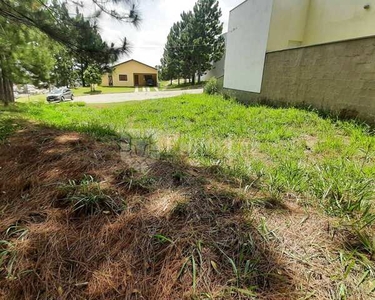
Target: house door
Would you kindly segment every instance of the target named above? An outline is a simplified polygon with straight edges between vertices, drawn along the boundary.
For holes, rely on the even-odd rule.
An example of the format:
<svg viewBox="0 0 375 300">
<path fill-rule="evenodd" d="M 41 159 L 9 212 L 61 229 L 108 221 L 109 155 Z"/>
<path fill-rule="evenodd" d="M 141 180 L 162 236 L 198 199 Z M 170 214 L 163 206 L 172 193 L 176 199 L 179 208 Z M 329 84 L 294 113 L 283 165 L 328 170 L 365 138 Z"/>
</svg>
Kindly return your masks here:
<svg viewBox="0 0 375 300">
<path fill-rule="evenodd" d="M 134 85 L 137 86 L 139 85 L 139 75 L 134 75 Z"/>
<path fill-rule="evenodd" d="M 108 75 L 108 80 L 109 86 L 113 86 L 113 76 L 112 75 Z"/>
</svg>

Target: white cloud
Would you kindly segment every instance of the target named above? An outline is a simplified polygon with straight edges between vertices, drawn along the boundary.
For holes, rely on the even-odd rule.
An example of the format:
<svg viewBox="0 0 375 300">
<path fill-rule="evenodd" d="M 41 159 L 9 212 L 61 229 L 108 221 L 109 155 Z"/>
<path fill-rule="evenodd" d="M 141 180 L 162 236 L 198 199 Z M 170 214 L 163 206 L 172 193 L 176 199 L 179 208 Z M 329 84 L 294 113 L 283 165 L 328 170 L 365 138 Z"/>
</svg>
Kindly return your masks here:
<svg viewBox="0 0 375 300">
<path fill-rule="evenodd" d="M 108 16 L 103 16 L 99 23 L 100 31 L 104 40 L 110 42 L 119 43 L 125 36 L 131 45 L 131 52 L 128 56 L 121 58 L 121 60 L 134 59 L 141 61 L 152 66 L 159 64 L 163 53 L 163 48 L 171 26 L 180 19 L 180 14 L 184 11 L 192 10 L 196 0 L 138 0 L 139 4 L 138 8 L 140 12 L 142 20 L 139 30 L 130 24 L 116 21 Z M 244 0 L 218 0 L 223 13 L 222 20 L 224 23 L 224 33 L 227 29 L 229 16 L 229 11 Z"/>
</svg>

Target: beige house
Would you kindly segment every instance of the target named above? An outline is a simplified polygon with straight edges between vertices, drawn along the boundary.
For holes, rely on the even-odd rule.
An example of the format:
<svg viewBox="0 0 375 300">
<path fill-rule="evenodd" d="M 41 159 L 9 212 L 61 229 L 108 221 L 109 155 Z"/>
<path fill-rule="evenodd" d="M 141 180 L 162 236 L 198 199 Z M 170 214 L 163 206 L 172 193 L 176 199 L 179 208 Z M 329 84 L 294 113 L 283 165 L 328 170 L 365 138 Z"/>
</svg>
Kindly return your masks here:
<svg viewBox="0 0 375 300">
<path fill-rule="evenodd" d="M 158 82 L 158 73 L 157 69 L 147 65 L 141 62 L 132 59 L 116 65 L 113 68 L 112 73 L 107 73 L 102 76 L 102 86 L 126 87 L 141 86 L 157 86 Z"/>
</svg>

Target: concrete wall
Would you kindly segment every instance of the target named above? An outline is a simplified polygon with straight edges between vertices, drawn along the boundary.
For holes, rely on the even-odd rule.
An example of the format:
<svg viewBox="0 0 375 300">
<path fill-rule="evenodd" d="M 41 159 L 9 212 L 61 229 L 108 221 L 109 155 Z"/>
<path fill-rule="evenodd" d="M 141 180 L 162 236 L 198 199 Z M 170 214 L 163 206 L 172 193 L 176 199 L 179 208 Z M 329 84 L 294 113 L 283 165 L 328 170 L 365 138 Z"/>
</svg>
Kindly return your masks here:
<svg viewBox="0 0 375 300">
<path fill-rule="evenodd" d="M 119 86 L 130 87 L 134 86 L 134 74 L 147 74 L 151 74 L 157 77 L 158 71 L 150 67 L 134 60 L 129 61 L 124 63 L 117 66 L 114 70 L 112 74 L 113 78 L 113 86 Z M 102 76 L 102 86 L 109 86 L 108 77 L 108 72 Z M 127 75 L 128 79 L 127 81 L 119 81 L 119 75 Z M 139 83 L 141 86 L 145 82 L 141 80 L 144 78 L 140 75 L 139 77 L 140 81 Z"/>
<path fill-rule="evenodd" d="M 229 21 L 229 26 L 227 36 L 227 42 L 225 64 L 225 68 L 224 87 L 254 92 L 260 92 L 266 50 L 273 2 L 273 0 L 248 0 L 231 11 Z"/>
<path fill-rule="evenodd" d="M 285 50 L 267 53 L 266 58 L 261 93 L 251 93 L 232 90 L 225 90 L 232 96 L 243 102 L 247 103 L 264 101 L 279 104 L 312 106 L 318 109 L 327 110 L 344 117 L 357 117 L 371 124 L 375 124 L 375 37 L 347 41 Z"/>
</svg>

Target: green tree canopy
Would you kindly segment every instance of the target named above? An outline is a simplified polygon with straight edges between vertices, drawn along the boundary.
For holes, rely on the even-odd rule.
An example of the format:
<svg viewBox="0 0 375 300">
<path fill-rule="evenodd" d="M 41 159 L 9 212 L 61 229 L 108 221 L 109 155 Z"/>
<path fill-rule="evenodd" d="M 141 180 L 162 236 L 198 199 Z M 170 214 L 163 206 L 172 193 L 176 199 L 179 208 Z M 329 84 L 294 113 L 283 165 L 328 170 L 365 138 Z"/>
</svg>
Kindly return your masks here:
<svg viewBox="0 0 375 300">
<path fill-rule="evenodd" d="M 78 71 L 76 65 L 76 60 L 66 49 L 61 47 L 59 51 L 54 54 L 54 58 L 55 62 L 53 69 L 51 73 L 51 81 L 54 85 L 59 86 L 74 86 L 75 83 L 78 77 Z"/>
<path fill-rule="evenodd" d="M 28 29 L 25 25 L 13 26 L 15 25 L 0 18 L 0 99 L 4 100 L 6 104 L 10 101 L 14 101 L 13 88 L 13 82 L 22 83 L 31 82 L 35 84 L 42 82 L 49 82 L 50 78 L 50 72 L 54 63 L 54 59 L 52 54 L 57 46 L 56 44 L 49 41 L 45 35 L 33 29 Z"/>
<path fill-rule="evenodd" d="M 101 83 L 102 75 L 99 67 L 92 65 L 91 65 L 85 70 L 84 75 L 85 79 L 88 84 L 90 84 L 91 90 L 91 91 L 95 91 L 95 85 L 99 84 Z"/>
<path fill-rule="evenodd" d="M 79 8 L 84 6 L 77 1 L 73 0 L 24 0 L 20 1 L 14 0 L 0 0 L 0 16 L 7 21 L 17 25 L 22 24 L 30 28 L 34 28 L 45 34 L 51 39 L 56 41 L 68 48 L 72 51 L 94 55 L 98 58 L 102 56 L 115 55 L 127 50 L 126 38 L 123 39 L 123 44 L 119 47 L 115 47 L 113 43 L 106 49 L 86 47 L 81 42 L 81 34 L 86 31 L 89 27 L 96 26 L 96 20 L 103 14 L 108 14 L 116 19 L 130 22 L 136 25 L 139 24 L 140 18 L 135 6 L 131 0 L 91 0 L 93 4 L 98 10 L 93 14 L 86 18 L 79 12 Z M 120 4 L 125 4 L 129 6 L 129 12 L 122 15 L 115 11 L 107 8 L 109 3 Z M 71 16 L 71 11 L 67 8 L 74 5 L 77 9 L 76 16 Z"/>
<path fill-rule="evenodd" d="M 220 60 L 224 52 L 224 39 L 222 35 L 223 25 L 220 20 L 222 13 L 217 0 L 198 0 L 193 9 L 192 30 L 193 58 L 193 63 L 198 76 L 198 82 L 204 73 L 212 68 L 212 63 Z"/>
<path fill-rule="evenodd" d="M 195 77 L 198 76 L 198 81 L 200 81 L 202 75 L 213 67 L 213 63 L 221 59 L 224 53 L 224 39 L 222 36 L 223 24 L 219 21 L 222 14 L 218 0 L 198 0 L 194 6 L 193 11 L 185 12 L 181 13 L 181 20 L 173 25 L 168 36 L 161 62 L 162 66 L 162 72 L 168 79 L 179 78 L 192 78 L 193 84 L 195 81 Z"/>
<path fill-rule="evenodd" d="M 80 68 L 81 80 L 84 81 L 84 72 L 90 64 L 95 64 L 105 69 L 121 55 L 128 51 L 128 44 L 125 37 L 118 47 L 113 43 L 109 45 L 102 40 L 97 27 L 97 19 L 103 14 L 107 14 L 116 19 L 129 22 L 138 25 L 140 18 L 131 0 L 90 0 L 97 9 L 93 15 L 85 16 L 78 10 L 82 8 L 79 1 L 69 0 L 0 0 L 0 97 L 6 104 L 14 100 L 12 87 L 14 82 L 18 83 L 28 79 L 36 81 L 51 81 L 50 74 L 54 66 L 61 66 L 61 62 L 57 59 L 56 54 L 62 46 L 70 56 L 74 57 Z M 127 13 L 121 14 L 109 8 L 110 3 L 126 5 L 129 9 Z M 76 5 L 76 13 L 71 11 Z"/>
</svg>

